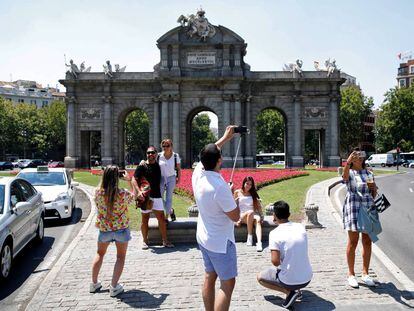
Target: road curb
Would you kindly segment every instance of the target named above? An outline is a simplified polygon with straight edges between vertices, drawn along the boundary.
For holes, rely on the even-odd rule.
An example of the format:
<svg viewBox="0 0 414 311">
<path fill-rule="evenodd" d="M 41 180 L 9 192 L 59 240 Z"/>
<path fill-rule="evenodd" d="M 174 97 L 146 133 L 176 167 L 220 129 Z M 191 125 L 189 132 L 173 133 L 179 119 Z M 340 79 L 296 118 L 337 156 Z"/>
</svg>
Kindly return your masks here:
<svg viewBox="0 0 414 311">
<path fill-rule="evenodd" d="M 51 270 L 42 282 L 30 301 L 27 306 L 25 310 L 40 310 L 40 307 L 43 303 L 47 296 L 47 293 L 53 282 L 56 278 L 61 270 L 65 265 L 70 256 L 75 248 L 78 244 L 81 239 L 87 231 L 94 219 L 96 214 L 96 208 L 92 197 L 86 189 L 82 188 L 82 183 L 77 189 L 82 191 L 86 194 L 89 199 L 91 206 L 90 213 L 83 226 L 64 252 L 62 254 Z"/>
<path fill-rule="evenodd" d="M 372 243 L 372 252 L 383 265 L 404 288 L 409 294 L 414 299 L 414 282 L 410 280 L 406 274 L 395 264 L 393 262 L 375 243 Z M 328 198 L 332 211 L 333 209 L 333 214 L 336 220 L 342 225 L 342 221 L 341 216 L 337 209 L 333 205 L 330 199 Z M 345 187 L 344 184 L 341 188 L 336 190 L 334 194 L 334 201 L 336 205 L 340 207 L 342 205 L 338 196 L 339 190 Z M 328 186 L 328 196 L 329 196 L 330 190 L 334 187 L 340 183 L 338 183 Z"/>
</svg>

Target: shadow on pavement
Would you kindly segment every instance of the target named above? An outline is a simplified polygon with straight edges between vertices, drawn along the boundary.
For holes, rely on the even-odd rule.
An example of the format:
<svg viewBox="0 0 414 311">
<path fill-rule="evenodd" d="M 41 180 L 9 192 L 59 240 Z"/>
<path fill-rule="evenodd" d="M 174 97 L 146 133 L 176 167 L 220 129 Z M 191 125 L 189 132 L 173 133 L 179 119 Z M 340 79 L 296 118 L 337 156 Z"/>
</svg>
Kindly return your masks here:
<svg viewBox="0 0 414 311">
<path fill-rule="evenodd" d="M 56 238 L 45 236 L 41 245 L 37 244 L 32 241 L 18 254 L 14 260 L 11 274 L 8 280 L 2 283 L 0 287 L 0 301 L 12 294 L 21 287 L 24 282 L 29 278 L 32 273 L 39 273 L 44 271 L 42 270 L 37 271 L 36 268 L 41 264 L 48 253 L 52 248 Z"/>
<path fill-rule="evenodd" d="M 302 290 L 302 294 L 303 296 L 301 300 L 297 300 L 288 310 L 311 310 L 330 311 L 336 309 L 335 305 L 331 302 L 325 299 L 324 299 L 312 292 L 307 290 Z M 269 295 L 265 295 L 264 298 L 265 300 L 270 302 L 273 304 L 283 308 L 282 305 L 285 300 L 285 295 L 282 293 L 279 294 L 282 296 Z"/>
<path fill-rule="evenodd" d="M 133 290 L 128 290 L 116 297 L 119 299 L 119 300 L 133 308 L 139 308 L 152 309 L 159 308 L 163 302 L 164 302 L 168 295 L 163 293 L 159 294 L 151 294 L 145 291 L 135 289 Z"/>
<path fill-rule="evenodd" d="M 194 248 L 198 248 L 197 244 L 195 243 L 191 244 L 175 244 L 175 247 L 173 248 L 169 248 L 163 247 L 160 245 L 150 245 L 150 251 L 153 253 L 157 254 L 161 254 L 177 252 L 186 252 Z"/>
<path fill-rule="evenodd" d="M 45 219 L 45 228 L 58 227 L 67 225 L 76 224 L 80 222 L 82 218 L 83 214 L 83 212 L 81 208 L 77 207 L 75 207 L 73 211 L 72 217 L 68 219 Z"/>
<path fill-rule="evenodd" d="M 394 299 L 397 302 L 408 308 L 414 309 L 414 304 L 407 304 L 404 300 L 403 302 L 402 298 L 409 301 L 414 299 L 413 294 L 414 293 L 404 290 L 400 290 L 396 287 L 394 283 L 390 282 L 386 283 L 376 283 L 379 285 L 376 287 L 370 287 L 363 285 L 362 286 L 369 288 L 371 291 L 379 295 L 388 295 Z"/>
</svg>

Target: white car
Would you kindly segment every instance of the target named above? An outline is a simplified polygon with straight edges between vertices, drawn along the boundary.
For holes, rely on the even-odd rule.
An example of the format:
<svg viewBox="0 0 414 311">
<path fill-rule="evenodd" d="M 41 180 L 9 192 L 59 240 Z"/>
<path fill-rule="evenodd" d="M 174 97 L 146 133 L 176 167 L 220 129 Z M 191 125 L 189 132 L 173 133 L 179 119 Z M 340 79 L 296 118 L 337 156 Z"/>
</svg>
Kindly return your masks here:
<svg viewBox="0 0 414 311">
<path fill-rule="evenodd" d="M 44 204 L 40 193 L 28 182 L 19 178 L 13 177 L 4 177 L 0 179 L 0 281 L 9 278 L 13 260 L 18 253 L 34 238 L 39 242 L 43 241 L 44 233 Z"/>
<path fill-rule="evenodd" d="M 17 176 L 30 182 L 42 195 L 46 210 L 45 214 L 45 218 L 63 219 L 70 220 L 75 206 L 75 201 L 76 187 L 79 184 L 71 181 L 71 177 L 68 171 L 64 168 L 49 168 L 46 166 L 38 166 L 40 167 L 23 169 Z"/>
</svg>

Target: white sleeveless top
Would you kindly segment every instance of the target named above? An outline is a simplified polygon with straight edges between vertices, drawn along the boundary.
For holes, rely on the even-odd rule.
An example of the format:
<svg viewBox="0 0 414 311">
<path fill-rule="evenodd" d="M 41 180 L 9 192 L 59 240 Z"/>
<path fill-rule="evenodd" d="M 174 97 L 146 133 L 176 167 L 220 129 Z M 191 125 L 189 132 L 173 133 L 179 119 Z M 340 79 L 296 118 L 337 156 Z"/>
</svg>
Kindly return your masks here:
<svg viewBox="0 0 414 311">
<path fill-rule="evenodd" d="M 247 196 L 241 195 L 238 197 L 239 203 L 240 213 L 243 213 L 249 211 L 254 210 L 253 201 L 253 200 L 252 196 Z"/>
</svg>

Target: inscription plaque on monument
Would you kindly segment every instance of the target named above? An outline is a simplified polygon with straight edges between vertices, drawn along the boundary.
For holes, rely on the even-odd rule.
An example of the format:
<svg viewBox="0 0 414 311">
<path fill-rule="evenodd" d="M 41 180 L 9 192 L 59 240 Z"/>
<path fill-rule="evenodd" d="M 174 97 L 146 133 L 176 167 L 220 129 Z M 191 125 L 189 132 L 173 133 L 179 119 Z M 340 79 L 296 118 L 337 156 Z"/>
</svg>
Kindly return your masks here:
<svg viewBox="0 0 414 311">
<path fill-rule="evenodd" d="M 216 53 L 214 52 L 188 52 L 187 55 L 187 64 L 190 65 L 215 65 L 216 61 Z"/>
</svg>

